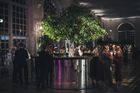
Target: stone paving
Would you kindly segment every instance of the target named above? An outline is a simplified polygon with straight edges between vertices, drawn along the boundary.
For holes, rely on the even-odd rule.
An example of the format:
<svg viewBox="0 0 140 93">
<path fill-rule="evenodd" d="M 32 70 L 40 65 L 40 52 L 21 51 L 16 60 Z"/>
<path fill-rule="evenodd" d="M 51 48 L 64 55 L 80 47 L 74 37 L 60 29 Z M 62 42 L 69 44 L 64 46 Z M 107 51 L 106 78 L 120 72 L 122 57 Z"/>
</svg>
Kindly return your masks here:
<svg viewBox="0 0 140 93">
<path fill-rule="evenodd" d="M 119 91 L 114 91 L 114 88 L 106 87 L 105 90 L 106 91 L 104 91 L 100 89 L 93 88 L 84 90 L 79 90 L 73 89 L 75 90 L 61 89 L 47 89 L 39 91 L 36 91 L 35 86 L 36 85 L 32 83 L 27 86 L 24 85 L 22 86 L 14 84 L 11 82 L 11 78 L 0 78 L 0 93 L 140 93 L 139 90 L 138 90 L 134 92 L 133 91 L 133 90 L 138 89 L 139 89 L 137 84 L 139 81 L 138 74 L 139 76 L 138 71 L 140 69 L 135 68 L 137 69 L 133 69 L 133 66 L 128 65 L 130 66 L 125 66 L 124 69 L 123 74 L 124 72 L 123 76 L 124 76 L 123 80 L 123 84 L 121 90 Z"/>
</svg>

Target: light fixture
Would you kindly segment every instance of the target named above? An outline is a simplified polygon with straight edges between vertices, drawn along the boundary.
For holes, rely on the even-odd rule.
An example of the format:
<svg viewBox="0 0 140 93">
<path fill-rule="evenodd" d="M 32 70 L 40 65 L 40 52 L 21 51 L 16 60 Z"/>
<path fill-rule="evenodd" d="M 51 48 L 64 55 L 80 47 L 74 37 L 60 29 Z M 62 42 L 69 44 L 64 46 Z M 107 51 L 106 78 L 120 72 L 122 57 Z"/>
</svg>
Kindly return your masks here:
<svg viewBox="0 0 140 93">
<path fill-rule="evenodd" d="M 101 13 L 105 12 L 105 10 L 99 9 L 91 9 L 91 12 L 97 13 Z"/>
<path fill-rule="evenodd" d="M 108 30 L 111 32 L 112 32 L 112 29 Z"/>
<path fill-rule="evenodd" d="M 91 7 L 93 5 L 87 2 L 80 2 L 79 5 L 82 6 Z"/>
<path fill-rule="evenodd" d="M 0 19 L 0 23 L 3 23 L 3 19 Z"/>
<path fill-rule="evenodd" d="M 43 5 L 40 3 L 39 3 L 37 4 L 37 8 L 39 8 Z"/>
</svg>

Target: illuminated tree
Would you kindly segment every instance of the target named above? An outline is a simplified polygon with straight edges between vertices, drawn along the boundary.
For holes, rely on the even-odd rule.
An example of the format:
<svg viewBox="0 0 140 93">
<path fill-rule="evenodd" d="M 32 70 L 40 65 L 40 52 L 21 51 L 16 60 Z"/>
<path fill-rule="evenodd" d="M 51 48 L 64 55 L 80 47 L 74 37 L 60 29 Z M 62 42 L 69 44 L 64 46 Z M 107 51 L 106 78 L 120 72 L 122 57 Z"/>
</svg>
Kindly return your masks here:
<svg viewBox="0 0 140 93">
<path fill-rule="evenodd" d="M 77 6 L 71 6 L 63 11 L 60 15 L 49 15 L 46 19 L 45 17 L 42 23 L 43 31 L 42 33 L 52 39 L 56 41 L 63 40 L 70 40 L 75 43 L 82 44 L 91 41 L 95 40 L 102 37 L 106 34 L 107 34 L 105 30 L 105 29 L 102 28 L 101 25 L 100 21 L 96 19 L 91 15 L 89 10 L 85 8 Z"/>
</svg>

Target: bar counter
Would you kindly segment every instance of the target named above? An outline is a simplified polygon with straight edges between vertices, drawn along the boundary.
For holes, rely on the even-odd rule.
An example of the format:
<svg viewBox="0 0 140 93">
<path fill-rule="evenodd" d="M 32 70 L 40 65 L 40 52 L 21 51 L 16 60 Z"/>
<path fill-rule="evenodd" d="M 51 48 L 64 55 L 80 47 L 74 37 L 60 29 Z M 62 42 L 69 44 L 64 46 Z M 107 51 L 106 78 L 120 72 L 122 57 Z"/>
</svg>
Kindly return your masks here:
<svg viewBox="0 0 140 93">
<path fill-rule="evenodd" d="M 89 77 L 89 71 L 91 56 L 82 56 L 70 57 L 60 56 L 62 57 L 58 56 L 54 56 L 54 61 L 53 70 L 52 75 L 53 73 L 52 80 L 53 78 L 52 83 L 52 87 L 50 88 L 63 89 L 82 89 L 91 88 L 91 81 Z M 31 66 L 31 79 L 36 78 L 38 77 L 33 75 L 35 74 L 33 73 L 37 73 L 37 63 L 38 65 L 37 57 L 33 57 L 32 59 Z"/>
<path fill-rule="evenodd" d="M 88 72 L 89 74 L 89 61 L 91 58 L 92 57 L 84 56 L 77 56 L 75 57 L 54 57 L 54 73 L 53 84 L 53 88 L 57 88 L 72 89 L 84 89 L 89 87 L 90 85 L 89 76 Z"/>
</svg>

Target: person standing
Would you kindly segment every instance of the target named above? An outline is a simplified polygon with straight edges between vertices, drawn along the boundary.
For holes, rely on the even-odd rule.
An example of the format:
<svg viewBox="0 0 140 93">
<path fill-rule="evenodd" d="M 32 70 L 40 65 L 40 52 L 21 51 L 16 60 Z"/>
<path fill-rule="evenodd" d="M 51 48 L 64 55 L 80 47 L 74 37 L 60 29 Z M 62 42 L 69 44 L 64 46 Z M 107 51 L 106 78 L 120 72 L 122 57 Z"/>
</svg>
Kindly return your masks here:
<svg viewBox="0 0 140 93">
<path fill-rule="evenodd" d="M 13 83 L 16 83 L 17 81 L 17 71 L 16 67 L 17 67 L 15 63 L 16 63 L 15 60 L 15 52 L 17 49 L 17 47 L 12 48 L 12 52 L 11 50 L 12 53 L 12 57 L 13 67 L 13 71 L 12 75 L 13 73 L 12 77 Z"/>
<path fill-rule="evenodd" d="M 114 59 L 112 60 L 114 60 L 115 68 L 115 77 L 116 83 L 116 87 L 117 91 L 121 86 L 122 80 L 122 67 L 123 59 L 123 55 L 122 50 L 120 46 L 116 46 L 115 48 L 115 52 L 116 51 L 114 55 Z"/>
<path fill-rule="evenodd" d="M 37 81 L 37 90 L 40 90 L 40 87 L 42 89 L 46 89 L 44 88 L 49 87 L 50 83 L 49 85 L 49 78 L 51 83 L 52 76 L 51 78 L 50 76 L 52 74 L 49 72 L 53 69 L 50 68 L 53 66 L 51 66 L 53 59 L 52 55 L 50 54 L 51 50 L 50 52 L 50 47 L 46 47 L 46 46 L 39 52 L 39 55 L 38 59 L 39 63 L 38 62 L 39 71 L 38 75 L 39 77 Z"/>
<path fill-rule="evenodd" d="M 98 83 L 102 81 L 102 79 L 101 79 L 103 75 L 102 74 L 102 70 L 101 72 L 102 69 L 99 58 L 99 49 L 100 48 L 96 47 L 93 52 L 94 55 L 93 56 L 90 62 L 90 66 L 89 73 L 90 79 L 91 77 L 93 87 L 97 87 L 96 86 L 98 87 Z"/>
<path fill-rule="evenodd" d="M 49 49 L 48 50 L 49 54 L 49 58 L 48 62 L 49 66 L 49 73 L 48 86 L 49 87 L 51 88 L 53 83 L 53 79 L 54 73 L 53 74 L 54 70 L 54 66 L 53 55 L 54 49 L 53 45 L 49 45 Z"/>
<path fill-rule="evenodd" d="M 103 61 L 104 65 L 104 81 L 106 85 L 111 86 L 112 86 L 112 72 L 111 68 L 113 56 L 110 51 L 110 47 L 108 45 L 104 45 L 103 51 L 102 51 L 100 59 Z"/>
<path fill-rule="evenodd" d="M 28 78 L 28 63 L 27 63 L 30 56 L 29 57 L 29 53 L 25 47 L 23 43 L 19 43 L 18 46 L 18 47 L 15 52 L 14 63 L 14 71 L 16 71 L 14 74 L 13 79 L 14 77 L 14 81 L 18 81 L 19 79 L 19 83 L 22 85 L 25 81 L 25 84 L 28 84 L 29 83 Z M 23 77 L 23 73 L 24 75 L 24 80 Z M 24 70 L 24 74 L 23 72 Z"/>
</svg>

